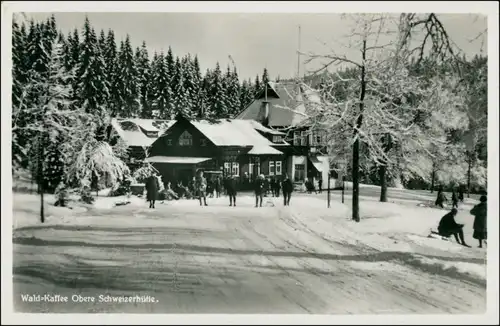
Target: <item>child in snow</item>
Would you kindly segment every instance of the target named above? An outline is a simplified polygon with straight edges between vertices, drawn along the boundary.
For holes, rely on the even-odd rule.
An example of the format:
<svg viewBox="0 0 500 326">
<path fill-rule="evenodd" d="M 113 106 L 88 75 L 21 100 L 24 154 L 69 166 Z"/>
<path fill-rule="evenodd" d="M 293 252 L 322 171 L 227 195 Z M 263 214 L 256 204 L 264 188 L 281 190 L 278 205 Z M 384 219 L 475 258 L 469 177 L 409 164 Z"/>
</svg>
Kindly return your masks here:
<svg viewBox="0 0 500 326">
<path fill-rule="evenodd" d="M 456 223 L 455 219 L 454 219 L 458 211 L 456 208 L 452 208 L 452 210 L 441 218 L 438 228 L 439 235 L 447 238 L 453 235 L 458 243 L 464 246 L 469 247 L 465 242 L 464 238 L 463 227 L 465 225 Z"/>
<path fill-rule="evenodd" d="M 487 197 L 484 195 L 480 197 L 480 203 L 474 206 L 470 212 L 474 217 L 475 215 L 473 227 L 474 231 L 473 234 L 473 238 L 479 240 L 479 248 L 482 248 L 482 242 L 487 240 L 487 225 L 486 221 L 487 215 L 487 203 L 486 205 Z"/>
</svg>

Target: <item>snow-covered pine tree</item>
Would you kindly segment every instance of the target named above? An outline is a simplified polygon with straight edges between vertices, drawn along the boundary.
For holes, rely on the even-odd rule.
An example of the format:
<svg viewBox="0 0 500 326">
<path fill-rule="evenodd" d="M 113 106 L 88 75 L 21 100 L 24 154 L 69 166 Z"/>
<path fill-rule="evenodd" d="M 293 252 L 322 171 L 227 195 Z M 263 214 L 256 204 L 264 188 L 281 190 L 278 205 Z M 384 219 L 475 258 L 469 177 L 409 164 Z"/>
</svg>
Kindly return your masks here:
<svg viewBox="0 0 500 326">
<path fill-rule="evenodd" d="M 256 96 L 261 89 L 262 86 L 259 78 L 259 75 L 257 75 L 255 79 L 253 91 L 254 96 Z"/>
<path fill-rule="evenodd" d="M 19 26 L 14 18 L 12 29 L 12 76 L 13 80 L 12 93 L 12 99 L 13 117 L 17 117 L 18 121 L 13 121 L 13 123 L 24 125 L 27 123 L 25 114 L 19 114 L 22 109 L 26 107 L 26 86 L 28 75 L 28 70 L 26 66 L 27 44 L 27 38 L 26 29 L 24 23 L 20 26 Z M 28 139 L 22 132 L 12 132 L 12 150 L 13 166 L 18 165 L 26 167 L 27 159 L 25 149 Z"/>
<path fill-rule="evenodd" d="M 253 99 L 253 87 L 250 80 L 244 80 L 242 83 L 241 87 L 240 96 L 240 111 L 244 110 L 250 103 Z"/>
<path fill-rule="evenodd" d="M 149 88 L 151 84 L 149 79 L 150 73 L 150 65 L 148 53 L 145 41 L 142 42 L 141 48 L 137 47 L 135 55 L 135 60 L 137 69 L 138 83 L 138 91 L 141 111 L 140 112 L 140 116 L 143 118 L 151 118 L 151 107 L 149 101 Z"/>
<path fill-rule="evenodd" d="M 69 44 L 71 54 L 71 58 L 72 66 L 75 67 L 79 64 L 80 60 L 80 58 L 81 44 L 78 30 L 75 28 L 73 31 L 73 35 Z"/>
<path fill-rule="evenodd" d="M 186 93 L 188 109 L 190 113 L 190 117 L 197 116 L 197 105 L 199 101 L 200 91 L 200 78 L 201 78 L 198 65 L 198 67 L 195 66 L 199 64 L 188 54 L 185 61 L 184 74 L 184 88 L 186 89 Z"/>
<path fill-rule="evenodd" d="M 210 82 L 209 100 L 209 104 L 213 112 L 214 118 L 222 118 L 226 117 L 226 96 L 223 83 L 223 78 L 219 63 L 217 61 L 215 69 L 212 72 L 209 80 Z"/>
<path fill-rule="evenodd" d="M 100 47 L 101 53 L 103 53 L 104 55 L 106 48 L 106 37 L 105 33 L 103 29 L 101 29 L 100 32 L 98 42 L 98 46 Z"/>
<path fill-rule="evenodd" d="M 120 95 L 118 91 L 118 84 L 117 86 L 118 78 L 117 71 L 118 65 L 117 67 L 118 60 L 117 47 L 113 30 L 109 29 L 106 39 L 105 49 L 103 53 L 103 57 L 105 62 L 106 69 L 105 73 L 107 79 L 109 83 L 109 96 L 107 105 L 109 114 L 114 117 L 118 114 L 121 101 L 120 100 Z"/>
<path fill-rule="evenodd" d="M 213 112 L 210 100 L 211 84 L 211 70 L 207 69 L 202 79 L 201 83 L 201 87 L 198 107 L 197 109 L 198 111 L 196 116 L 199 118 L 203 118 L 210 119 L 214 117 L 214 112 Z"/>
<path fill-rule="evenodd" d="M 98 45 L 97 38 L 88 18 L 86 17 L 82 33 L 83 37 L 79 62 L 80 63 L 77 75 L 78 84 L 76 93 L 78 97 L 78 106 L 86 112 L 102 117 L 105 112 L 104 110 L 109 97 L 109 82 L 106 75 L 105 67 L 106 67 L 102 54 Z"/>
<path fill-rule="evenodd" d="M 241 91 L 239 79 L 236 67 L 233 67 L 233 71 L 231 72 L 230 95 L 232 99 L 232 101 L 229 114 L 232 117 L 236 116 L 240 111 L 241 103 Z"/>
<path fill-rule="evenodd" d="M 117 74 L 120 81 L 118 84 L 119 86 L 119 92 L 122 103 L 121 116 L 126 117 L 137 117 L 139 114 L 139 92 L 138 77 L 135 64 L 134 56 L 129 35 L 127 35 L 125 41 L 121 47 L 118 56 L 118 70 Z"/>
<path fill-rule="evenodd" d="M 176 115 L 180 114 L 187 118 L 191 118 L 191 109 L 190 100 L 188 94 L 187 84 L 185 79 L 189 72 L 186 74 L 184 69 L 186 68 L 189 69 L 187 59 L 186 57 L 181 60 L 177 57 L 176 62 L 175 72 L 173 76 L 172 82 L 173 86 L 173 92 L 174 114 Z"/>
<path fill-rule="evenodd" d="M 223 108 L 225 109 L 221 113 L 219 117 L 222 118 L 230 118 L 230 113 L 233 107 L 233 102 L 232 85 L 232 79 L 230 66 L 228 64 L 226 71 L 223 76 L 222 81 L 222 86 L 224 93 L 226 96 L 222 98 L 223 104 Z"/>
<path fill-rule="evenodd" d="M 172 99 L 172 92 L 170 86 L 169 80 L 170 80 L 165 59 L 163 52 L 161 52 L 152 63 L 152 78 L 154 82 L 151 91 L 153 97 L 153 101 L 151 102 L 153 115 L 154 118 L 165 119 L 170 119 L 171 114 L 172 112 L 170 106 Z"/>
<path fill-rule="evenodd" d="M 168 84 L 169 86 L 169 90 L 171 95 L 170 99 L 167 103 L 167 111 L 169 112 L 169 116 L 165 118 L 171 119 L 174 113 L 175 109 L 174 101 L 172 99 L 174 87 L 174 84 L 173 79 L 176 72 L 176 65 L 175 63 L 176 61 L 171 48 L 170 46 L 164 59 L 165 71 L 166 71 Z"/>
</svg>

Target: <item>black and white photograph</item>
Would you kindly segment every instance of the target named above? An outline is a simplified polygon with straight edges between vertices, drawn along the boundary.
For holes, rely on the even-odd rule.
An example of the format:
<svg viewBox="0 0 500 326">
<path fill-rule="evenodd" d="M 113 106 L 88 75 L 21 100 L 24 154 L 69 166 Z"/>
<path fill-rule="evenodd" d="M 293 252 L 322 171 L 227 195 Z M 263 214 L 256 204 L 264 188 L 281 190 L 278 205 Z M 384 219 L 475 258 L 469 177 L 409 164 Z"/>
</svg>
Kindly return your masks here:
<svg viewBox="0 0 500 326">
<path fill-rule="evenodd" d="M 139 324 L 151 315 L 290 315 L 287 323 L 299 322 L 293 315 L 327 315 L 330 323 L 339 323 L 335 315 L 398 316 L 400 324 L 423 315 L 455 316 L 454 324 L 464 321 L 498 324 L 498 2 L 486 2 L 443 2 L 439 5 L 400 2 L 351 3 L 330 2 L 331 10 L 321 9 L 324 4 L 261 1 L 224 3 L 138 2 L 75 2 L 57 3 L 3 1 L 2 7 L 2 192 L 2 220 L 2 312 L 7 312 L 11 324 L 20 322 L 16 315 L 30 314 L 30 323 L 55 313 L 67 324 L 80 323 L 92 314 L 122 314 L 122 322 L 131 322 L 127 314 L 139 314 Z M 437 316 L 424 321 L 431 324 L 443 323 Z M 370 324 L 376 321 L 367 317 L 362 323 Z M 274 322 L 262 317 L 258 323 Z M 162 323 L 173 323 L 163 316 Z"/>
</svg>

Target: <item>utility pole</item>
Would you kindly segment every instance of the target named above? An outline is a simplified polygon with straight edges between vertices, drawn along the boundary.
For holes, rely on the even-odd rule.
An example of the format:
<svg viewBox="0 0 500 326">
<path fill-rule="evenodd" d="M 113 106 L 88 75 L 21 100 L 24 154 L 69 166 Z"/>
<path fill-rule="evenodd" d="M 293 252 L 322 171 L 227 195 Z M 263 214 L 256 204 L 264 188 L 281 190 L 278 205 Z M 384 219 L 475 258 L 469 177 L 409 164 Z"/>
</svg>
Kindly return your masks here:
<svg viewBox="0 0 500 326">
<path fill-rule="evenodd" d="M 328 173 L 328 182 L 327 199 L 327 207 L 330 208 L 331 196 L 330 184 L 331 174 L 331 170 L 329 170 Z"/>
<path fill-rule="evenodd" d="M 344 199 L 345 187 L 345 175 L 343 175 L 342 178 L 342 203 L 344 203 Z"/>
</svg>

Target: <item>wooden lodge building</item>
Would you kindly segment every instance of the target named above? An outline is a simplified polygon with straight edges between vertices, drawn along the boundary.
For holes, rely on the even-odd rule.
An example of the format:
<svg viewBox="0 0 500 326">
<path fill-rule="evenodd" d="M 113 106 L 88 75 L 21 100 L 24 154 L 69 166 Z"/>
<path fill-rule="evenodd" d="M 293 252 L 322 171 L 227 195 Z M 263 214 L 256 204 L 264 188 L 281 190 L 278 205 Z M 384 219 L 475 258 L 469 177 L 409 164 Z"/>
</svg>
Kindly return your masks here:
<svg viewBox="0 0 500 326">
<path fill-rule="evenodd" d="M 179 116 L 173 120 L 129 119 L 113 119 L 111 124 L 116 136 L 124 140 L 130 149 L 130 164 L 133 169 L 145 161 L 151 163 L 160 173 L 164 181 L 176 182 L 181 181 L 185 184 L 193 177 L 197 169 L 202 169 L 210 174 L 215 173 L 223 176 L 234 175 L 238 176 L 241 183 L 253 180 L 257 175 L 262 174 L 270 178 L 282 178 L 286 173 L 295 183 L 302 183 L 308 178 L 320 179 L 327 180 L 330 164 L 321 135 L 312 133 L 299 125 L 302 120 L 301 110 L 306 110 L 299 100 L 290 100 L 289 89 L 294 85 L 269 83 L 266 91 L 258 95 L 254 101 L 234 119 L 218 119 L 213 121 L 198 119 L 189 119 Z M 293 111 L 282 108 L 281 105 L 295 109 Z"/>
<path fill-rule="evenodd" d="M 293 82 L 269 82 L 266 88 L 235 118 L 253 120 L 259 122 L 267 128 L 285 132 L 285 140 L 290 146 L 283 149 L 286 169 L 294 182 L 303 182 L 306 178 L 314 180 L 320 179 L 327 180 L 330 168 L 330 160 L 327 154 L 325 143 L 326 138 L 324 131 L 314 131 L 300 124 L 306 119 L 306 107 L 303 100 L 320 101 L 314 93 L 304 91 Z"/>
</svg>

